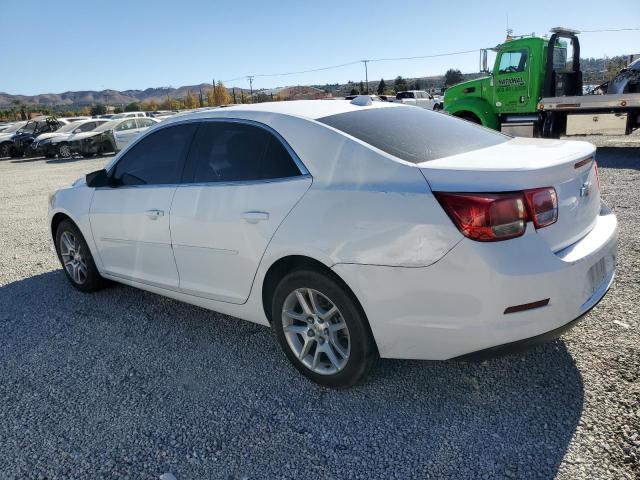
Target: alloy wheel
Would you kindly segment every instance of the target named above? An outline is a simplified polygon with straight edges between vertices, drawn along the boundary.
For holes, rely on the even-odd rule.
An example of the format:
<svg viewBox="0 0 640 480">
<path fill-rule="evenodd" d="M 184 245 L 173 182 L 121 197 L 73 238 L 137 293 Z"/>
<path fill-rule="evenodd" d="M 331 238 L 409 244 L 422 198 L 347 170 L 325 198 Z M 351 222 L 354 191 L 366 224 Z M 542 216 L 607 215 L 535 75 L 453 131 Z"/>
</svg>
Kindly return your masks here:
<svg viewBox="0 0 640 480">
<path fill-rule="evenodd" d="M 60 252 L 64 267 L 69 275 L 76 284 L 81 285 L 85 283 L 87 279 L 87 269 L 86 260 L 82 251 L 82 246 L 74 234 L 68 231 L 64 231 L 60 237 Z"/>
<path fill-rule="evenodd" d="M 348 361 L 351 350 L 351 341 L 348 327 L 340 311 L 332 300 L 317 290 L 306 288 L 299 288 L 289 293 L 284 302 L 282 312 L 282 321 L 285 337 L 290 348 L 299 361 L 313 372 L 324 375 L 332 375 L 342 370 Z"/>
<path fill-rule="evenodd" d="M 70 157 L 71 155 L 70 145 L 64 144 L 60 146 L 59 151 L 61 157 L 66 158 Z"/>
</svg>

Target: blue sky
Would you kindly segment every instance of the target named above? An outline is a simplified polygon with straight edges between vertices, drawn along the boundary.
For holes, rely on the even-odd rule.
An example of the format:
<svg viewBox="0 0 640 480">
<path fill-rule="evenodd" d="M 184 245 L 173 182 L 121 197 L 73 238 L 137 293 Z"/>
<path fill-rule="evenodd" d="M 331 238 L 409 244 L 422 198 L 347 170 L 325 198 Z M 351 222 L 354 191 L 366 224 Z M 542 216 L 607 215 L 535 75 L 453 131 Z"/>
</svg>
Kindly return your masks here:
<svg viewBox="0 0 640 480">
<path fill-rule="evenodd" d="M 58 93 L 70 90 L 141 89 L 151 87 L 188 85 L 220 79 L 226 80 L 245 75 L 303 70 L 355 61 L 366 58 L 405 57 L 460 51 L 495 45 L 504 39 L 507 17 L 515 34 L 548 32 L 552 26 L 563 25 L 585 30 L 640 27 L 640 0 L 616 0 L 614 8 L 597 7 L 589 2 L 574 0 L 496 3 L 472 1 L 433 2 L 405 0 L 396 6 L 386 1 L 378 9 L 373 2 L 244 1 L 162 0 L 81 0 L 0 0 L 0 91 L 16 94 Z M 408 77 L 440 74 L 452 66 L 466 72 L 478 71 L 478 53 L 409 61 L 380 62 L 369 64 L 369 79 L 391 78 L 399 74 Z M 582 56 L 598 56 L 640 52 L 640 31 L 612 33 L 586 33 L 581 36 Z M 255 78 L 254 88 L 359 81 L 365 77 L 361 64 L 336 69 L 284 77 Z M 245 78 L 226 85 L 248 87 Z"/>
</svg>

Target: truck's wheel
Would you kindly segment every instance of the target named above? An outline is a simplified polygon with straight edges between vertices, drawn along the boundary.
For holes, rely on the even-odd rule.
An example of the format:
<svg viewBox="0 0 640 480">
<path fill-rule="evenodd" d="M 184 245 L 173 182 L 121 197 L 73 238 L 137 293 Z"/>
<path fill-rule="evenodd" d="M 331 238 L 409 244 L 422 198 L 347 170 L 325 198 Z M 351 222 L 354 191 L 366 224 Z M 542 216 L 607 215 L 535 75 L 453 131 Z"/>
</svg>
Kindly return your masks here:
<svg viewBox="0 0 640 480">
<path fill-rule="evenodd" d="M 465 112 L 455 116 L 457 116 L 457 117 L 468 121 L 474 123 L 481 125 L 482 125 L 482 123 L 478 117 L 474 114 L 469 112 Z"/>
</svg>

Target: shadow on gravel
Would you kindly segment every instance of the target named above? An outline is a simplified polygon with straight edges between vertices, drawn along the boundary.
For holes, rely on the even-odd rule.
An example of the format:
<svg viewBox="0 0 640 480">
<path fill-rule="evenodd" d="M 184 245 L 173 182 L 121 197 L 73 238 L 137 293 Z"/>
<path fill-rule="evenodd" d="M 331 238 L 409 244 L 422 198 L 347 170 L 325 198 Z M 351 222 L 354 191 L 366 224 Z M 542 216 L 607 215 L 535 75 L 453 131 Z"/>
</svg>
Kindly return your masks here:
<svg viewBox="0 0 640 480">
<path fill-rule="evenodd" d="M 580 418 L 584 398 L 581 376 L 563 343 L 558 341 L 520 355 L 477 364 L 381 360 L 365 384 L 348 390 L 334 391 L 311 384 L 289 366 L 269 329 L 127 287 L 115 286 L 87 296 L 71 288 L 59 269 L 0 287 L 0 435 L 3 445 L 0 472 L 19 478 L 37 476 L 156 478 L 170 470 L 178 478 L 487 478 L 554 478 Z"/>
<path fill-rule="evenodd" d="M 29 158 L 25 158 L 11 159 L 11 163 L 27 163 L 39 161 L 43 160 L 46 157 L 27 157 Z"/>
<path fill-rule="evenodd" d="M 598 147 L 596 154 L 596 159 L 599 167 L 619 169 L 631 169 L 640 170 L 640 147 Z"/>
<path fill-rule="evenodd" d="M 72 157 L 68 158 L 59 158 L 47 159 L 45 163 L 50 164 L 62 164 L 76 162 L 89 159 L 91 158 L 77 157 Z"/>
</svg>

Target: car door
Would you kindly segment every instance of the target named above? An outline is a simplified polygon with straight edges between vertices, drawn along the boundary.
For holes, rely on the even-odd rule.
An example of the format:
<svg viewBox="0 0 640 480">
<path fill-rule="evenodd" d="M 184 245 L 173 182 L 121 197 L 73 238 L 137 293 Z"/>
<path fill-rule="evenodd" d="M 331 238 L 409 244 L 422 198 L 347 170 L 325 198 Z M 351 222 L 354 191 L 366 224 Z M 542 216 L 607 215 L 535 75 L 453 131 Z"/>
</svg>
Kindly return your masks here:
<svg viewBox="0 0 640 480">
<path fill-rule="evenodd" d="M 177 288 L 179 283 L 177 270 L 172 251 L 169 224 L 169 213 L 173 197 L 184 167 L 186 156 L 196 126 L 193 122 L 164 127 L 137 142 L 109 171 L 111 186 L 96 189 L 90 209 L 90 219 L 93 236 L 105 271 L 110 274 L 165 288 Z"/>
<path fill-rule="evenodd" d="M 245 121 L 204 121 L 200 126 L 194 138 L 184 176 L 185 183 L 178 187 L 173 201 L 170 218 L 174 254 L 180 277 L 180 289 L 186 293 L 221 301 L 243 303 L 248 298 L 253 280 L 263 253 L 279 225 L 311 184 L 311 177 L 297 157 L 280 136 L 263 125 Z"/>
<path fill-rule="evenodd" d="M 133 138 L 137 132 L 137 126 L 135 118 L 128 118 L 116 126 L 114 130 L 114 138 L 116 142 L 116 146 L 118 150 L 122 150 Z"/>
</svg>

